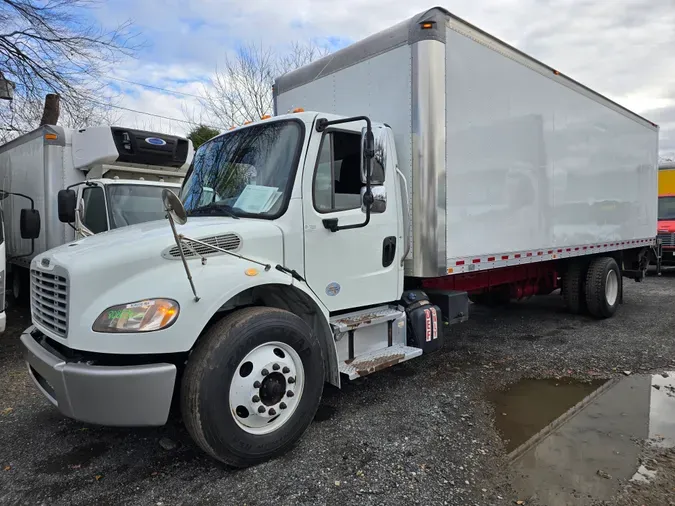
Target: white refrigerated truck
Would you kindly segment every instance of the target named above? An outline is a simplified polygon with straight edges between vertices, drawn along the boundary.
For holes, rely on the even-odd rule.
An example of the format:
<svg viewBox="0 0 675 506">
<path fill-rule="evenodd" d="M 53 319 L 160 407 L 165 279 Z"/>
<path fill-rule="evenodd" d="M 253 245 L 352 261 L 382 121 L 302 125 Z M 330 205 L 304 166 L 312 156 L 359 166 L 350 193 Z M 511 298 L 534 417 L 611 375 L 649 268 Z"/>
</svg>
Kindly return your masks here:
<svg viewBox="0 0 675 506">
<path fill-rule="evenodd" d="M 3 205 L 8 273 L 7 280 L 15 299 L 28 298 L 28 268 L 35 255 L 87 235 L 164 217 L 161 196 L 162 188 L 170 188 L 177 192 L 193 156 L 192 141 L 181 137 L 120 127 L 108 126 L 73 129 L 46 125 L 0 146 L 0 186 L 4 196 Z M 68 227 L 62 220 L 73 225 Z"/>
<path fill-rule="evenodd" d="M 560 289 L 570 310 L 600 318 L 612 316 L 621 302 L 623 276 L 642 280 L 656 232 L 657 126 L 437 7 L 276 80 L 274 92 L 277 116 L 229 131 L 200 146 L 179 195 L 164 194 L 170 221 L 146 223 L 87 238 L 38 255 L 30 267 L 41 298 L 33 298 L 33 324 L 21 337 L 31 377 L 46 397 L 65 415 L 88 422 L 112 425 L 164 425 L 173 399 L 180 402 L 183 418 L 195 442 L 213 457 L 231 465 L 246 466 L 288 451 L 308 427 L 318 406 L 325 381 L 339 386 L 342 378 L 354 379 L 438 349 L 453 335 L 441 326 L 467 320 L 470 296 L 476 303 L 496 303 Z"/>
</svg>

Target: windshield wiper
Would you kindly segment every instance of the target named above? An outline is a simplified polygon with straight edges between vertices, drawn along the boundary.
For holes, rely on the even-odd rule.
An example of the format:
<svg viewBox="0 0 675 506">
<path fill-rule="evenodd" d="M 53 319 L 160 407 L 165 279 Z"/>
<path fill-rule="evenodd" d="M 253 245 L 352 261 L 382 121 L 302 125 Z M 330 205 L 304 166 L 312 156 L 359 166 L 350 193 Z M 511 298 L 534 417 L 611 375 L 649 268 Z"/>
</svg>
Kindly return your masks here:
<svg viewBox="0 0 675 506">
<path fill-rule="evenodd" d="M 211 203 L 194 209 L 187 212 L 188 215 L 217 215 L 221 213 L 226 215 L 235 219 L 241 219 L 237 215 L 233 210 L 232 206 L 223 203 L 217 202 L 213 202 Z"/>
</svg>

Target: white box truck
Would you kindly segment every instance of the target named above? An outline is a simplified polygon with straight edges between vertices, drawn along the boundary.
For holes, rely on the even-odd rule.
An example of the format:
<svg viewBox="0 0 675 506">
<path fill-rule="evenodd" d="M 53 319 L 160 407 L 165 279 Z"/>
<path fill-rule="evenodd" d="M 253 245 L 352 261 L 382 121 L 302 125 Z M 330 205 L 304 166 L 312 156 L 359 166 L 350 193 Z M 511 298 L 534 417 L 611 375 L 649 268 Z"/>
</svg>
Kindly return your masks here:
<svg viewBox="0 0 675 506">
<path fill-rule="evenodd" d="M 169 223 L 155 221 L 85 238 L 37 256 L 32 263 L 34 323 L 21 337 L 31 376 L 39 389 L 64 415 L 88 422 L 111 425 L 164 425 L 173 399 L 180 402 L 183 419 L 195 442 L 214 458 L 235 466 L 247 466 L 287 451 L 308 427 L 318 406 L 325 381 L 336 385 L 439 349 L 453 333 L 442 326 L 463 321 L 469 316 L 469 296 L 477 303 L 495 303 L 561 289 L 569 310 L 602 318 L 612 316 L 621 302 L 623 276 L 642 280 L 656 232 L 657 126 L 437 7 L 282 77 L 274 83 L 277 115 L 230 131 L 200 146 L 178 196 L 165 193 Z M 58 320 L 58 325 L 45 324 L 44 315 Z"/>
<path fill-rule="evenodd" d="M 192 142 L 181 137 L 120 127 L 101 126 L 77 130 L 47 125 L 21 136 L 0 147 L 0 187 L 6 198 L 2 201 L 6 239 L 8 282 L 15 300 L 28 299 L 28 268 L 35 255 L 83 236 L 164 217 L 160 193 L 164 187 L 178 191 L 193 155 Z"/>
</svg>

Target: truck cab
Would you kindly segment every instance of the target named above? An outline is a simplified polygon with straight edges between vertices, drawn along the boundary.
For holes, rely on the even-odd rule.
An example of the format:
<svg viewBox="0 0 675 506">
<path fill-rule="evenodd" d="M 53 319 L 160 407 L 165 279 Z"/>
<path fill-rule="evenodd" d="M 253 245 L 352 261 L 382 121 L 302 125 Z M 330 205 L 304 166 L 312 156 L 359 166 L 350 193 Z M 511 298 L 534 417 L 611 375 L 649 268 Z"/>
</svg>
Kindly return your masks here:
<svg viewBox="0 0 675 506">
<path fill-rule="evenodd" d="M 657 231 L 661 244 L 661 255 L 660 264 L 664 266 L 675 266 L 675 162 L 663 162 L 659 165 L 658 178 L 658 220 Z"/>
<path fill-rule="evenodd" d="M 76 230 L 75 238 L 79 239 L 86 236 L 148 221 L 164 219 L 166 213 L 163 207 L 161 196 L 162 190 L 166 188 L 178 194 L 180 190 L 180 184 L 160 181 L 124 180 L 117 179 L 93 179 L 78 187 L 75 194 L 77 203 L 71 221 L 70 217 L 66 218 L 67 222 L 74 222 Z M 71 211 L 64 205 L 61 210 L 62 216 L 66 215 Z"/>
</svg>

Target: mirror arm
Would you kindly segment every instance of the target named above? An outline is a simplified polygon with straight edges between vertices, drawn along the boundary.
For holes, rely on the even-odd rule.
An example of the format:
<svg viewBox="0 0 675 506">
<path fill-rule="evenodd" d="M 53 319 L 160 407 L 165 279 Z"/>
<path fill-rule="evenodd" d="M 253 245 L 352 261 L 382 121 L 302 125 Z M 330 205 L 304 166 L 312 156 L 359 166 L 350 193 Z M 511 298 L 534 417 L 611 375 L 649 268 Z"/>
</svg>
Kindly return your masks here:
<svg viewBox="0 0 675 506">
<path fill-rule="evenodd" d="M 29 196 L 21 193 L 11 192 L 6 192 L 6 194 L 11 195 L 22 197 L 27 199 L 30 201 L 31 209 L 32 210 L 34 210 L 35 209 L 34 204 L 34 200 Z"/>
<path fill-rule="evenodd" d="M 339 226 L 337 218 L 327 219 L 323 220 L 324 227 L 332 232 L 351 229 L 362 228 L 369 224 L 371 215 L 371 206 L 374 201 L 371 188 L 372 162 L 375 154 L 374 143 L 374 137 L 370 118 L 366 116 L 356 116 L 329 121 L 325 118 L 321 118 L 317 119 L 315 128 L 317 132 L 323 132 L 329 126 L 360 121 L 366 122 L 366 137 L 364 151 L 363 155 L 366 159 L 366 190 L 364 194 L 363 201 L 366 206 L 365 218 L 364 222 L 350 225 Z"/>
</svg>

